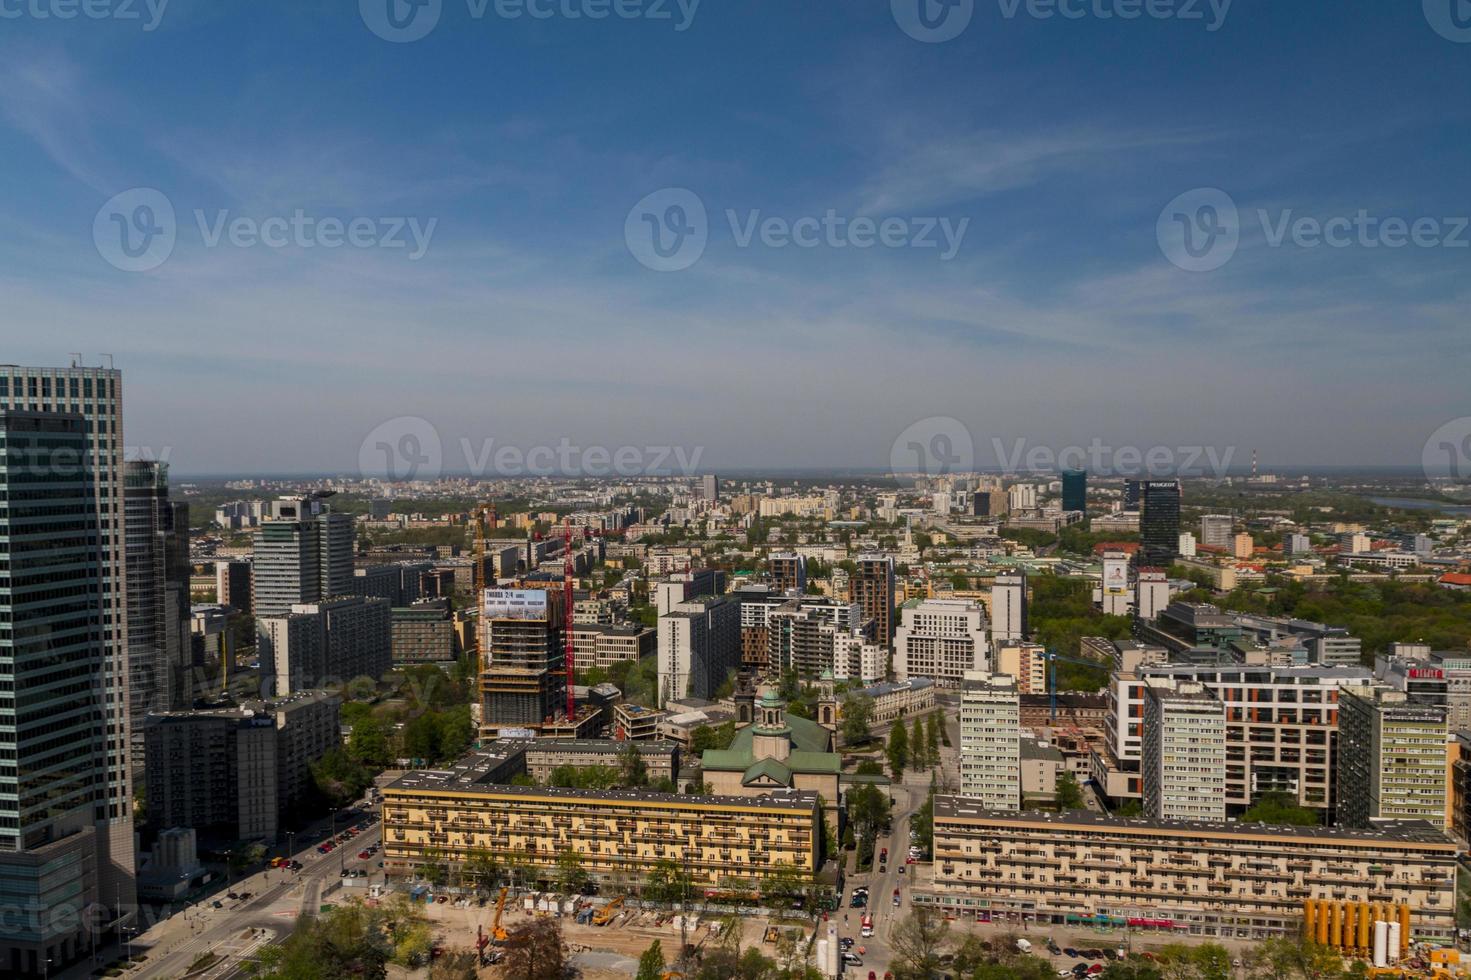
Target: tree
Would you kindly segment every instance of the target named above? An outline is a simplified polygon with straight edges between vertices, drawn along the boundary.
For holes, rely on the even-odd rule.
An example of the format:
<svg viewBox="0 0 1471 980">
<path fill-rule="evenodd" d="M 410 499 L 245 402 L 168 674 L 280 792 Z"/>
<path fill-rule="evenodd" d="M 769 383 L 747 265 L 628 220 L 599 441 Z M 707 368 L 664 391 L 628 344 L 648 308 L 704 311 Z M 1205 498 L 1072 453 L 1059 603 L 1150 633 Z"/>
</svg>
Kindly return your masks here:
<svg viewBox="0 0 1471 980">
<path fill-rule="evenodd" d="M 691 879 L 673 860 L 665 858 L 658 861 L 646 876 L 642 890 L 642 897 L 648 900 L 664 904 L 673 904 L 684 900 L 688 894 L 692 884 Z"/>
<path fill-rule="evenodd" d="M 1341 977 L 1343 973 L 1343 960 L 1340 954 L 1331 948 L 1310 942 L 1281 938 L 1262 941 L 1252 949 L 1247 958 L 1247 975 L 1256 980 L 1318 980 Z"/>
<path fill-rule="evenodd" d="M 935 711 L 928 714 L 926 735 L 927 749 L 932 765 L 938 765 L 940 757 L 940 739 L 943 720 L 940 712 Z"/>
<path fill-rule="evenodd" d="M 370 713 L 359 717 L 352 725 L 347 751 L 353 761 L 362 765 L 381 769 L 388 766 L 392 759 L 388 732 L 383 723 Z"/>
<path fill-rule="evenodd" d="M 899 965 L 901 977 L 929 978 L 939 970 L 941 954 L 949 933 L 949 923 L 942 916 L 927 908 L 917 907 L 894 926 L 890 943 Z"/>
<path fill-rule="evenodd" d="M 620 773 L 623 785 L 630 788 L 644 787 L 648 782 L 648 771 L 641 752 L 636 742 L 630 740 L 620 754 Z"/>
<path fill-rule="evenodd" d="M 924 771 L 930 763 L 927 747 L 927 739 L 923 727 L 923 719 L 917 715 L 913 720 L 911 736 L 909 742 L 912 770 L 918 772 Z M 901 727 L 903 723 L 895 723 Z"/>
<path fill-rule="evenodd" d="M 1082 791 L 1074 774 L 1070 771 L 1064 771 L 1057 780 L 1057 800 L 1059 809 L 1063 811 L 1082 809 L 1085 803 Z"/>
<path fill-rule="evenodd" d="M 1242 815 L 1242 822 L 1258 822 L 1275 825 L 1315 826 L 1321 822 L 1316 811 L 1298 806 L 1295 799 L 1291 794 L 1281 791 L 1266 791 L 1259 796 L 1253 806 Z"/>
<path fill-rule="evenodd" d="M 887 756 L 891 773 L 895 781 L 901 780 L 909 758 L 908 742 L 906 729 L 902 721 L 896 721 L 890 731 L 887 748 Z"/>
<path fill-rule="evenodd" d="M 636 976 L 636 980 L 661 980 L 666 966 L 666 962 L 660 941 L 656 938 L 640 957 Z"/>
<path fill-rule="evenodd" d="M 844 698 L 841 704 L 842 721 L 841 728 L 844 742 L 849 745 L 866 743 L 872 739 L 871 727 L 874 704 L 872 697 L 856 692 L 849 692 Z"/>
<path fill-rule="evenodd" d="M 507 952 L 503 975 L 509 980 L 563 980 L 567 969 L 567 952 L 558 920 L 553 918 L 538 918 L 511 928 L 505 945 Z"/>
<path fill-rule="evenodd" d="M 582 855 L 577 851 L 569 849 L 561 852 L 557 858 L 558 883 L 562 891 L 571 894 L 580 894 L 589 882 L 589 876 L 583 865 Z"/>
</svg>

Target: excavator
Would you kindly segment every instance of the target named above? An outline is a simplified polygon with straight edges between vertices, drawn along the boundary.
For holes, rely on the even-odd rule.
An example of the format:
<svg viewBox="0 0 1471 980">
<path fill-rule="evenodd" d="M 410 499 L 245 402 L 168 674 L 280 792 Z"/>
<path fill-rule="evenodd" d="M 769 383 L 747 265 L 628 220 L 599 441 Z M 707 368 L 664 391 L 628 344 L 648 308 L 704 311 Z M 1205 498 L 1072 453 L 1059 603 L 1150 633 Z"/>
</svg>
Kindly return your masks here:
<svg viewBox="0 0 1471 980">
<path fill-rule="evenodd" d="M 624 900 L 624 896 L 618 896 L 601 908 L 595 915 L 592 923 L 597 926 L 605 926 L 613 919 Z"/>
</svg>

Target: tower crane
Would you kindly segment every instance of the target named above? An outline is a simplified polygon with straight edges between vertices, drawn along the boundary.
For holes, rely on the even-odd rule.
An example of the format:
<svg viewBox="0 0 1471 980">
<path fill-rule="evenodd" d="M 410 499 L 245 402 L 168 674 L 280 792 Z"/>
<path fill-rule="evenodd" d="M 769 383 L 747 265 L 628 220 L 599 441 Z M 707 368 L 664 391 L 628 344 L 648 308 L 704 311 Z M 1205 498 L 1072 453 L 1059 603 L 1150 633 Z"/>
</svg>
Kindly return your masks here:
<svg viewBox="0 0 1471 980">
<path fill-rule="evenodd" d="M 1107 665 L 1095 660 L 1065 657 L 1049 649 L 1044 653 L 1048 664 L 1048 682 L 1049 694 L 1050 722 L 1055 724 L 1057 717 L 1057 661 L 1098 669 L 1107 670 Z"/>
</svg>

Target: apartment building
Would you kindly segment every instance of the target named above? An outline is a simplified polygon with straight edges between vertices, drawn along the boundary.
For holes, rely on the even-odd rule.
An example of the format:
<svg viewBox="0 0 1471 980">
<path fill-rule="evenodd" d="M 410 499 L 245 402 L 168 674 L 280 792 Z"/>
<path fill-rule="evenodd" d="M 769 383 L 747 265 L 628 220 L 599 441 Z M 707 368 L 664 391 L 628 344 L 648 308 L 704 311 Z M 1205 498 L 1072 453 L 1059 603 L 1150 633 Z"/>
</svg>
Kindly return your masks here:
<svg viewBox="0 0 1471 980">
<path fill-rule="evenodd" d="M 849 581 L 850 600 L 860 606 L 864 619 L 874 621 L 874 640 L 885 645 L 893 642 L 896 628 L 894 612 L 896 596 L 893 559 L 889 557 L 864 556 L 858 559 L 856 572 Z"/>
<path fill-rule="evenodd" d="M 1083 810 L 1059 814 L 994 812 L 964 797 L 936 797 L 934 809 L 934 885 L 932 891 L 914 896 L 917 903 L 980 917 L 1016 916 L 1043 923 L 1140 928 L 1181 935 L 1244 939 L 1295 937 L 1302 932 L 1304 901 L 1406 904 L 1411 909 L 1413 934 L 1418 938 L 1447 939 L 1455 936 L 1455 843 L 1424 821 L 1390 821 L 1370 829 L 1354 829 L 1116 818 Z"/>
<path fill-rule="evenodd" d="M 659 616 L 657 642 L 660 703 L 692 697 L 709 699 L 741 663 L 740 624 L 740 603 L 728 597 L 705 597 L 676 603 L 667 614 Z"/>
<path fill-rule="evenodd" d="M 1302 806 L 1325 811 L 1333 808 L 1340 697 L 1343 691 L 1366 691 L 1374 684 L 1369 670 L 1360 667 L 1183 666 L 1174 665 L 1144 668 L 1139 677 L 1199 682 L 1224 705 L 1226 718 L 1226 800 L 1233 813 L 1246 808 L 1264 792 L 1274 790 L 1288 793 Z"/>
<path fill-rule="evenodd" d="M 859 605 L 826 598 L 791 599 L 769 613 L 766 624 L 767 649 L 766 662 L 773 670 L 795 669 L 802 677 L 815 678 L 835 669 L 836 645 L 839 636 L 853 635 L 862 622 L 863 614 Z"/>
<path fill-rule="evenodd" d="M 1359 828 L 1381 819 L 1421 819 L 1443 829 L 1446 825 L 1448 783 L 1446 713 L 1444 707 L 1412 701 L 1404 691 L 1378 688 L 1360 693 L 1344 690 L 1339 707 L 1337 823 Z"/>
<path fill-rule="evenodd" d="M 688 871 L 698 888 L 758 883 L 778 865 L 790 865 L 801 875 L 812 876 L 819 866 L 822 830 L 817 794 L 783 790 L 752 797 L 678 795 L 629 790 L 595 791 L 514 786 L 492 783 L 472 759 L 450 771 L 410 772 L 383 789 L 383 855 L 387 874 L 411 876 L 430 859 L 461 866 L 472 852 L 486 853 L 498 864 L 524 867 L 527 880 L 555 882 L 559 855 L 577 852 L 589 877 L 614 889 L 630 889 L 643 881 L 659 862 L 672 861 Z"/>
<path fill-rule="evenodd" d="M 325 601 L 292 605 L 285 615 L 257 618 L 257 648 L 261 665 L 263 690 L 274 696 L 284 696 L 303 690 L 324 687 L 362 677 L 378 679 L 393 668 L 392 610 L 387 599 L 345 595 Z"/>
<path fill-rule="evenodd" d="M 1225 767 L 1226 763 L 1225 706 L 1197 682 L 1174 682 L 1159 679 L 1145 685 L 1144 715 L 1141 766 L 1144 815 L 1160 819 L 1220 822 L 1226 819 Z"/>
<path fill-rule="evenodd" d="M 446 664 L 454 662 L 460 654 L 457 632 L 448 599 L 424 599 L 405 606 L 396 606 L 391 609 L 391 647 L 392 661 L 395 666 L 429 663 Z"/>
<path fill-rule="evenodd" d="M 306 692 L 290 698 L 242 703 L 221 708 L 161 713 L 149 716 L 144 727 L 149 822 L 156 827 L 190 826 L 224 841 L 257 840 L 275 842 L 283 819 L 300 815 L 312 786 L 310 765 L 341 743 L 339 696 L 323 692 Z"/>
<path fill-rule="evenodd" d="M 1028 601 L 1026 576 L 1020 572 L 996 575 L 991 588 L 989 612 L 991 620 L 991 637 L 994 644 L 1000 645 L 1002 641 L 1021 641 L 1027 638 L 1029 629 L 1028 618 Z"/>
<path fill-rule="evenodd" d="M 1008 642 L 1001 642 L 995 651 L 995 672 L 1009 675 L 1016 679 L 1021 694 L 1042 694 L 1048 692 L 1048 663 L 1045 647 L 1035 644 Z"/>
<path fill-rule="evenodd" d="M 793 553 L 773 553 L 768 558 L 767 562 L 775 592 L 782 593 L 792 591 L 805 594 L 807 586 L 806 559 L 804 555 Z"/>
<path fill-rule="evenodd" d="M 860 633 L 838 631 L 833 634 L 833 678 L 839 681 L 856 679 L 866 684 L 876 683 L 887 676 L 890 657 L 887 647 L 871 642 Z"/>
<path fill-rule="evenodd" d="M 994 810 L 1020 810 L 1021 769 L 1020 764 L 1020 700 L 1015 678 L 1005 675 L 971 671 L 964 678 L 960 714 L 960 754 L 961 794 L 979 799 L 981 805 Z"/>
<path fill-rule="evenodd" d="M 616 768 L 622 764 L 625 753 L 631 748 L 639 754 L 650 782 L 667 779 L 672 781 L 677 777 L 680 763 L 680 749 L 675 742 L 664 740 L 621 741 L 606 739 L 540 739 L 523 743 L 526 772 L 541 784 L 549 781 L 553 770 L 563 766 Z"/>
<path fill-rule="evenodd" d="M 582 623 L 573 625 L 574 654 L 578 671 L 593 666 L 606 668 L 623 661 L 635 662 L 657 653 L 657 631 L 652 628 L 634 625 Z"/>
<path fill-rule="evenodd" d="M 955 599 L 914 599 L 905 603 L 901 610 L 901 623 L 895 635 L 894 671 L 897 678 L 929 677 L 942 687 L 956 688 L 961 686 L 967 673 L 987 670 L 990 648 L 986 634 L 987 621 L 983 607 L 976 601 Z"/>
</svg>

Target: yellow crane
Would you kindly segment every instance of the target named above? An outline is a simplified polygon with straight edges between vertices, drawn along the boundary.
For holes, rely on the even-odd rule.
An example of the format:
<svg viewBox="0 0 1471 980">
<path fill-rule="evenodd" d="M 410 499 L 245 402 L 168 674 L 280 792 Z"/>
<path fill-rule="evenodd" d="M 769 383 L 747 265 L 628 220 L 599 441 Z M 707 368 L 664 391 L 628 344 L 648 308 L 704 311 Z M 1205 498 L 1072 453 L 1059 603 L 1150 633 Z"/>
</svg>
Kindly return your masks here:
<svg viewBox="0 0 1471 980">
<path fill-rule="evenodd" d="M 502 887 L 496 905 L 495 913 L 491 928 L 492 941 L 496 944 L 501 944 L 505 942 L 509 934 L 501 925 L 502 916 L 508 892 L 508 888 Z"/>
</svg>

